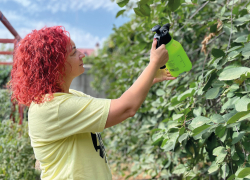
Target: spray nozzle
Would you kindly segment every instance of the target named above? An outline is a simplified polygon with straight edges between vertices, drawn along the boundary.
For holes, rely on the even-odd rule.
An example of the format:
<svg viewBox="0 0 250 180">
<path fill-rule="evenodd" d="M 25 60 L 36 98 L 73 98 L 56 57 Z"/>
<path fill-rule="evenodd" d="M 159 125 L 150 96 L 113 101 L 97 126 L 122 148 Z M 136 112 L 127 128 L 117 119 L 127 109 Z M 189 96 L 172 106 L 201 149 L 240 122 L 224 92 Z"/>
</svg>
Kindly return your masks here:
<svg viewBox="0 0 250 180">
<path fill-rule="evenodd" d="M 159 31 L 161 27 L 160 25 L 158 25 L 154 26 L 151 30 L 153 32 L 157 32 L 155 33 L 160 34 L 160 31 Z"/>
</svg>

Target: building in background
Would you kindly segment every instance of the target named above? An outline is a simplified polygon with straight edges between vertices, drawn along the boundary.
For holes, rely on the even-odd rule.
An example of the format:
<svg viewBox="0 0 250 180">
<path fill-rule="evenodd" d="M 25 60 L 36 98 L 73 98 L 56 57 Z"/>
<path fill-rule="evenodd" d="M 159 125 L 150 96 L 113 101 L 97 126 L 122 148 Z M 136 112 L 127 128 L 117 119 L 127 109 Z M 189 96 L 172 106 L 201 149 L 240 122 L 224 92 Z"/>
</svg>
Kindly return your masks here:
<svg viewBox="0 0 250 180">
<path fill-rule="evenodd" d="M 78 48 L 79 51 L 85 54 L 85 56 L 90 56 L 94 55 L 94 49 Z"/>
<path fill-rule="evenodd" d="M 82 48 L 78 48 L 79 51 L 85 54 L 85 56 L 90 56 L 95 55 L 93 56 L 98 56 L 99 47 L 99 43 L 96 43 L 96 45 L 94 49 Z"/>
</svg>

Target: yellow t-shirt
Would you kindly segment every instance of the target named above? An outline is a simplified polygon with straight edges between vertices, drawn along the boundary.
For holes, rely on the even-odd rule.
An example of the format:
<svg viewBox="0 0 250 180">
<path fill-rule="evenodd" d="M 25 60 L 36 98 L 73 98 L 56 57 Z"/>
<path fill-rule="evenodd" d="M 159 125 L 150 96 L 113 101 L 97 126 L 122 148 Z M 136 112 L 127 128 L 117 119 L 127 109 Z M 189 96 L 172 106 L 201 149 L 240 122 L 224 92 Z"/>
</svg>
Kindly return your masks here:
<svg viewBox="0 0 250 180">
<path fill-rule="evenodd" d="M 40 161 L 41 175 L 41 180 L 111 180 L 112 176 L 110 170 L 107 160 L 105 150 L 99 133 L 94 133 L 103 131 L 106 123 L 109 111 L 111 100 L 109 99 L 94 98 L 81 92 L 70 89 L 70 93 L 54 93 L 54 100 L 40 104 L 31 103 L 28 114 L 29 134 L 36 159 Z"/>
</svg>

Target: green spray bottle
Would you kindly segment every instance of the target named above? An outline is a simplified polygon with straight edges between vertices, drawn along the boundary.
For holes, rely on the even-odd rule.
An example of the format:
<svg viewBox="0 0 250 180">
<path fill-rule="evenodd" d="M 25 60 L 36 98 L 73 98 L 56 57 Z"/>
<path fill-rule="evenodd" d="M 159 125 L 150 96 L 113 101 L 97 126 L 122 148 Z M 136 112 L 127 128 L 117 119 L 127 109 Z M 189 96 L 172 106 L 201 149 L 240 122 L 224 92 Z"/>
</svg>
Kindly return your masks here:
<svg viewBox="0 0 250 180">
<path fill-rule="evenodd" d="M 167 68 L 172 76 L 175 77 L 184 72 L 190 71 L 192 67 L 192 64 L 182 46 L 180 43 L 173 39 L 169 33 L 170 24 L 167 23 L 161 27 L 160 25 L 157 25 L 152 28 L 152 32 L 156 32 L 155 36 L 153 37 L 157 39 L 157 44 L 156 48 L 157 48 L 163 44 L 165 44 L 166 49 L 168 50 L 169 58 L 168 62 L 162 67 L 159 69 L 163 69 Z"/>
</svg>

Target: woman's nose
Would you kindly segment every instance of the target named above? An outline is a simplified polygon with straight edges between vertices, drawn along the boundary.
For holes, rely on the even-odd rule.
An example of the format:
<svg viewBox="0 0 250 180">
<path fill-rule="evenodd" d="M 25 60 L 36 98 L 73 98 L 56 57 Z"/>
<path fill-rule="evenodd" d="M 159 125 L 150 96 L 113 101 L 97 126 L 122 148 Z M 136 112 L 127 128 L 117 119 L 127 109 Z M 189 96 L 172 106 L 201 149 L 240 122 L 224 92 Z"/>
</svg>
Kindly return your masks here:
<svg viewBox="0 0 250 180">
<path fill-rule="evenodd" d="M 81 59 L 85 57 L 85 55 L 84 54 L 80 54 L 79 57 L 79 59 Z"/>
</svg>

